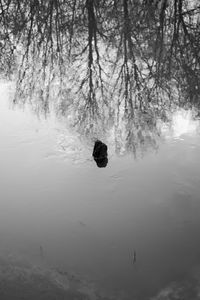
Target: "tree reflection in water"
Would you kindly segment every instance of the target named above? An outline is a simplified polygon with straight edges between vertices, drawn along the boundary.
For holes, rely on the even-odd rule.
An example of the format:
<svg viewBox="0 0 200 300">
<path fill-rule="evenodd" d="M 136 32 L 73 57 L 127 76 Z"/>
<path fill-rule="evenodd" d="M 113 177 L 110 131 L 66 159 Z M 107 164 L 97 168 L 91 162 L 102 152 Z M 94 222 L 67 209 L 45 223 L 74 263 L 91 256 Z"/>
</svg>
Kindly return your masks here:
<svg viewBox="0 0 200 300">
<path fill-rule="evenodd" d="M 195 108 L 197 116 L 200 109 L 200 56 L 199 19 L 200 7 L 197 1 L 181 0 L 165 1 L 140 1 L 136 0 L 108 1 L 103 2 L 90 0 L 70 1 L 25 1 L 3 0 L 0 7 L 0 51 L 1 73 L 8 77 L 16 79 L 16 92 L 14 103 L 30 103 L 35 111 L 47 115 L 52 108 L 60 115 L 71 120 L 70 124 L 82 135 L 90 140 L 95 138 L 107 140 L 111 139 L 115 146 L 115 151 L 120 154 L 130 152 L 137 156 L 138 150 L 144 153 L 148 147 L 156 148 L 159 134 L 159 122 L 168 122 L 171 114 L 177 107 L 186 108 Z"/>
</svg>

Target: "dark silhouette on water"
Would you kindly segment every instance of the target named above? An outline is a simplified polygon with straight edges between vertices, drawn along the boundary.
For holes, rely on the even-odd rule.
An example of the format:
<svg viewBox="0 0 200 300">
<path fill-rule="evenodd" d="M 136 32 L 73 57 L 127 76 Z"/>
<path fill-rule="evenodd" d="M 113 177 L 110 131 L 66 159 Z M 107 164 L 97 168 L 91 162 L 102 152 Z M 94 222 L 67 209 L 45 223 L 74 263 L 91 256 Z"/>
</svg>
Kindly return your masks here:
<svg viewBox="0 0 200 300">
<path fill-rule="evenodd" d="M 93 153 L 93 157 L 98 167 L 103 168 L 101 167 L 106 167 L 108 162 L 107 153 L 107 145 L 100 141 L 101 140 L 96 140 L 94 146 Z"/>
</svg>

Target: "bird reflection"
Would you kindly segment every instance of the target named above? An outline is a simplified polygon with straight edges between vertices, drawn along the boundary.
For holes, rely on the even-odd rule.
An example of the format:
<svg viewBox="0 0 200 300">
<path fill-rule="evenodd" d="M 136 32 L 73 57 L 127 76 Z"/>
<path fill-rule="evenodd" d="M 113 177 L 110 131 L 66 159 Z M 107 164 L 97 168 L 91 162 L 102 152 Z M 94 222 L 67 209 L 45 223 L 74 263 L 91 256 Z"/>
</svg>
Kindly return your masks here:
<svg viewBox="0 0 200 300">
<path fill-rule="evenodd" d="M 106 167 L 108 163 L 107 152 L 107 145 L 100 141 L 101 140 L 96 140 L 94 146 L 93 153 L 93 157 L 96 163 L 99 168 Z"/>
</svg>

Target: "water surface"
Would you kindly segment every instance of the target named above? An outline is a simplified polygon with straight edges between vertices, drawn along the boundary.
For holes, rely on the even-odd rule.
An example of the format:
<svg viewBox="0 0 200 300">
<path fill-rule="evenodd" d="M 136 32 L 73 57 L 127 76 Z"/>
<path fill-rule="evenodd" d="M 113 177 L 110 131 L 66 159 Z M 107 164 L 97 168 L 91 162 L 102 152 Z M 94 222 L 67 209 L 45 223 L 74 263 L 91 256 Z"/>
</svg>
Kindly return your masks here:
<svg viewBox="0 0 200 300">
<path fill-rule="evenodd" d="M 110 152 L 108 168 L 98 169 L 92 159 L 92 144 L 81 141 L 77 134 L 71 132 L 53 119 L 39 121 L 35 116 L 17 109 L 13 110 L 9 109 L 9 84 L 1 84 L 0 100 L 0 228 L 1 244 L 0 249 L 2 253 L 17 253 L 31 257 L 41 257 L 41 250 L 45 262 L 61 271 L 73 272 L 94 282 L 105 294 L 117 299 L 171 299 L 172 295 L 177 295 L 177 299 L 198 299 L 199 281 L 200 242 L 199 238 L 200 218 L 200 162 L 199 158 L 200 146 L 200 139 L 198 134 L 194 132 L 166 139 L 160 147 L 157 153 L 149 153 L 142 159 L 135 160 L 133 156 L 119 157 Z"/>
</svg>

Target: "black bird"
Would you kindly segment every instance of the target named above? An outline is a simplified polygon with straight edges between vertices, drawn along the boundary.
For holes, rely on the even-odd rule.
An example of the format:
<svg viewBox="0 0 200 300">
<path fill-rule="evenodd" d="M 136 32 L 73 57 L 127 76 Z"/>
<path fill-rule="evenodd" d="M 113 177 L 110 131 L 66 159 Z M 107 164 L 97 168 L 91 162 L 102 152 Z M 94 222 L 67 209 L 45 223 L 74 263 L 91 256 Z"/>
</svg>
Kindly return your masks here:
<svg viewBox="0 0 200 300">
<path fill-rule="evenodd" d="M 101 167 L 106 167 L 108 162 L 107 153 L 107 145 L 100 141 L 101 140 L 96 140 L 94 146 L 93 153 L 93 157 L 98 167 L 103 168 Z"/>
</svg>

